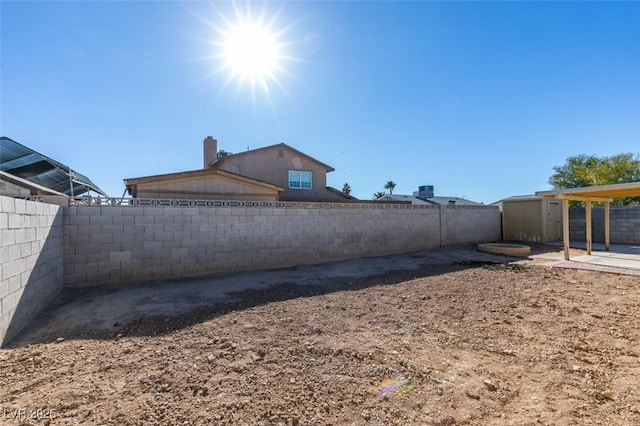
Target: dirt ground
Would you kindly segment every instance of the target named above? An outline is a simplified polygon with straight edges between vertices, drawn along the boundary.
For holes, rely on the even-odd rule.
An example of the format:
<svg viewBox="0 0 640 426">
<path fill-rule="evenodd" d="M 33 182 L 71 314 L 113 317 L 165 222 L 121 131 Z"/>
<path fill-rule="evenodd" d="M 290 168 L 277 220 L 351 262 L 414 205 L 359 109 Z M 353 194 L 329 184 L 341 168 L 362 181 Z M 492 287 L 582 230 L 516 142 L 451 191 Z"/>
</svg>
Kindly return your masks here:
<svg viewBox="0 0 640 426">
<path fill-rule="evenodd" d="M 269 289 L 247 290 L 233 294 L 233 300 L 177 316 L 161 316 L 124 324 L 115 323 L 110 333 L 87 330 L 85 335 L 67 339 L 50 336 L 0 352 L 0 424 L 58 424 L 311 425 L 525 425 L 529 424 L 584 425 L 640 425 L 640 277 L 553 268 L 531 262 L 493 265 L 459 262 L 447 266 L 439 265 L 363 278 L 331 278 L 321 285 L 300 286 L 291 281 Z"/>
</svg>

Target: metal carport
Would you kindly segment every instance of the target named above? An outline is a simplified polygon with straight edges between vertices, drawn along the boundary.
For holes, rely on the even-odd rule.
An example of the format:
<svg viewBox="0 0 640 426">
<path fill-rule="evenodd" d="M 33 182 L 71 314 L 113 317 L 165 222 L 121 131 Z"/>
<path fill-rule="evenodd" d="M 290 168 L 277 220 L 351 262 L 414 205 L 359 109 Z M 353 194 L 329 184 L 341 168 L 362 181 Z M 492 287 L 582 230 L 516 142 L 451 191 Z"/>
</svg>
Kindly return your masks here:
<svg viewBox="0 0 640 426">
<path fill-rule="evenodd" d="M 108 195 L 86 176 L 74 170 L 69 167 L 7 137 L 0 137 L 0 170 L 21 179 L 26 180 L 34 184 L 68 196 L 77 196 L 92 191 L 104 196 Z"/>
</svg>

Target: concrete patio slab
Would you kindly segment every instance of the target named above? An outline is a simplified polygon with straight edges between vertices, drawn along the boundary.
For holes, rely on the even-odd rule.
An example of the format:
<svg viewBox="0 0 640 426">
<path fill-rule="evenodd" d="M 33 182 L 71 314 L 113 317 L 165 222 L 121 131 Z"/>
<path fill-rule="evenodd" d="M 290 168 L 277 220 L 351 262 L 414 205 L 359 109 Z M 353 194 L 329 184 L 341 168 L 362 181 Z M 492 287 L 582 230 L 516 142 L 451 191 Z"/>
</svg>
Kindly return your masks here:
<svg viewBox="0 0 640 426">
<path fill-rule="evenodd" d="M 572 254 L 570 261 L 564 260 L 563 251 L 541 253 L 530 257 L 534 258 L 558 261 L 548 266 L 593 270 L 630 275 L 640 275 L 640 246 L 611 245 L 609 251 L 605 251 L 604 243 L 592 243 L 592 255 L 587 255 L 582 253 Z M 573 249 L 585 250 L 587 245 L 583 242 L 571 242 L 569 246 Z M 548 243 L 548 245 L 561 248 L 563 243 L 561 241 Z"/>
</svg>

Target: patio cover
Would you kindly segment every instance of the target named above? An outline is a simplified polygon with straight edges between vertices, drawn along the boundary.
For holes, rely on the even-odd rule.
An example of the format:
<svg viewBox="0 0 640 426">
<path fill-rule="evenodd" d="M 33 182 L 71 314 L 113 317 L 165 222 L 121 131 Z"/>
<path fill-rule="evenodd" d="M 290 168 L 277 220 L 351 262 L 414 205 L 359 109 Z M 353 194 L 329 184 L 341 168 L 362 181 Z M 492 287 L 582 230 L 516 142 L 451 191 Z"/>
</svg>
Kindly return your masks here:
<svg viewBox="0 0 640 426">
<path fill-rule="evenodd" d="M 613 198 L 619 198 L 636 197 L 640 196 L 640 182 L 597 186 L 590 187 L 572 188 L 536 192 L 536 195 L 545 198 L 553 198 L 561 200 L 563 212 L 563 234 L 564 256 L 566 260 L 569 260 L 569 201 L 581 201 L 585 202 L 586 212 L 586 243 L 587 255 L 591 255 L 592 243 L 592 217 L 591 212 L 592 202 L 602 202 L 605 206 L 605 250 L 609 251 L 610 245 L 610 203 Z"/>
<path fill-rule="evenodd" d="M 108 196 L 86 176 L 77 172 L 69 167 L 31 149 L 7 137 L 0 137 L 0 170 L 17 177 L 68 196 L 78 196 L 87 192 L 92 191 L 104 196 Z"/>
</svg>

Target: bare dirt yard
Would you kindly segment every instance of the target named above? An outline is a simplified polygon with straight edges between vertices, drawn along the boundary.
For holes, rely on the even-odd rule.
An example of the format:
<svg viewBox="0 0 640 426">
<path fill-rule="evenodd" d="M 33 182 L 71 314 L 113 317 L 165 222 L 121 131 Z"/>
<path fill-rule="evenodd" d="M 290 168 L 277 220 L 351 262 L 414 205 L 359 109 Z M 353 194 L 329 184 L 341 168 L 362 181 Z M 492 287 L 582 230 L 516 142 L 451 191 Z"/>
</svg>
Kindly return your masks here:
<svg viewBox="0 0 640 426">
<path fill-rule="evenodd" d="M 399 271 L 367 278 L 331 278 L 322 285 L 300 286 L 291 281 L 272 288 L 237 292 L 231 301 L 176 316 L 157 316 L 125 324 L 115 324 L 110 333 L 86 331 L 86 335 L 57 340 L 55 335 L 0 352 L 0 415 L 2 424 L 229 425 L 590 425 L 640 425 L 640 277 L 552 268 L 531 262 L 493 265 L 458 262 L 452 265 L 426 266 L 414 271 Z"/>
</svg>

